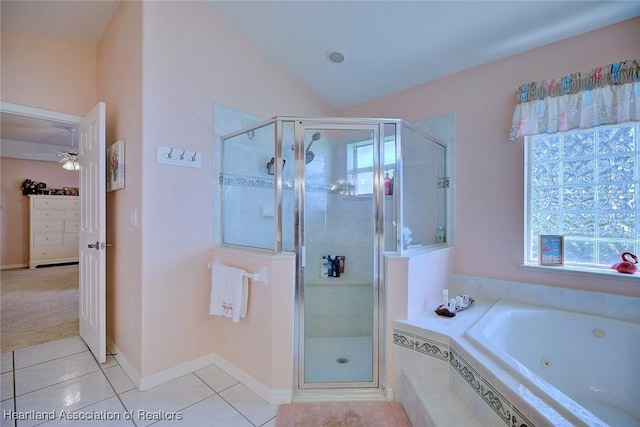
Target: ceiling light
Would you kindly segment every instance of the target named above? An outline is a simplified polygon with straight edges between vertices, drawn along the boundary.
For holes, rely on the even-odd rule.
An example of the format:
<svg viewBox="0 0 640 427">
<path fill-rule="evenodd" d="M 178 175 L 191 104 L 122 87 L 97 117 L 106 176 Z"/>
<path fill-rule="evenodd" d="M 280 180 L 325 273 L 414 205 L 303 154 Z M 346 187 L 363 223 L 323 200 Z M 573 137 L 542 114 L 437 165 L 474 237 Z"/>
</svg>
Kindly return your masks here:
<svg viewBox="0 0 640 427">
<path fill-rule="evenodd" d="M 77 160 L 78 156 L 74 148 L 74 133 L 78 130 L 69 126 L 67 129 L 71 134 L 71 150 L 65 151 L 59 154 L 65 158 L 60 162 L 64 161 L 63 165 L 63 169 L 71 171 L 79 171 L 79 164 Z"/>
<path fill-rule="evenodd" d="M 345 59 L 345 54 L 341 52 L 334 49 L 328 49 L 326 52 L 326 57 L 330 62 L 338 64 L 343 62 Z"/>
<path fill-rule="evenodd" d="M 68 159 L 63 165 L 62 167 L 66 170 L 73 171 L 78 171 L 79 169 L 79 165 L 78 161 L 72 159 Z"/>
</svg>

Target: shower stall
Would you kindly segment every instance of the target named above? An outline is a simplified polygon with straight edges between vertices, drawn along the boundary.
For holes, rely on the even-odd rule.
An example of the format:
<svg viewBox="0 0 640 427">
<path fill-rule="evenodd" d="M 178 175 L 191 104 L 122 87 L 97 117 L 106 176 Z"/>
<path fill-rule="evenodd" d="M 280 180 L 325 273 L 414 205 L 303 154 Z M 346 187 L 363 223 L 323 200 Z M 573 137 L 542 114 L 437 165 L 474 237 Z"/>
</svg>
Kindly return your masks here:
<svg viewBox="0 0 640 427">
<path fill-rule="evenodd" d="M 236 131 L 223 137 L 219 177 L 221 245 L 252 250 L 296 253 L 295 306 L 294 389 L 381 388 L 384 383 L 385 300 L 384 257 L 404 255 L 446 244 L 447 234 L 446 190 L 450 184 L 446 169 L 445 146 L 408 123 L 396 119 L 276 117 Z"/>
</svg>

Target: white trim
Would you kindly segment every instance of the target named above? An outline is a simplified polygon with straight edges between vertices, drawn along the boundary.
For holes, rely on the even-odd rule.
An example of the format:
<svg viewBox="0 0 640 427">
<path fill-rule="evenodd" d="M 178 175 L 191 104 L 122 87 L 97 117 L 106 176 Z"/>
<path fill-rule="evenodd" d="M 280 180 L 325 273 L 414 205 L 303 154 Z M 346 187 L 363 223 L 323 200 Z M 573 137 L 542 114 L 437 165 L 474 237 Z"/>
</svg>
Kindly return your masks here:
<svg viewBox="0 0 640 427">
<path fill-rule="evenodd" d="M 4 102 L 0 102 L 0 111 L 23 116 L 51 120 L 63 123 L 73 124 L 78 125 L 83 117 L 59 112 L 31 107 L 15 104 Z"/>
<path fill-rule="evenodd" d="M 21 264 L 13 264 L 0 266 L 0 270 L 23 268 L 29 267 L 27 263 L 23 263 Z"/>
<path fill-rule="evenodd" d="M 293 393 L 293 389 L 270 389 L 256 379 L 225 359 L 215 354 L 213 356 L 215 360 L 213 363 L 227 373 L 236 379 L 264 400 L 272 404 L 290 403 L 292 401 Z"/>
<path fill-rule="evenodd" d="M 640 274 L 626 274 L 617 272 L 613 269 L 595 268 L 588 268 L 564 265 L 565 266 L 542 266 L 537 264 L 525 263 L 518 267 L 523 270 L 548 272 L 555 273 L 576 275 L 585 277 L 606 278 L 635 282 L 640 282 Z"/>
<path fill-rule="evenodd" d="M 204 356 L 148 376 L 140 376 L 133 366 L 128 362 L 126 358 L 111 340 L 107 337 L 107 347 L 121 366 L 125 372 L 140 391 L 144 391 L 167 382 L 216 363 L 217 356 L 213 354 Z"/>
<path fill-rule="evenodd" d="M 141 377 L 114 343 L 110 339 L 107 335 L 107 348 L 111 354 L 113 356 L 129 378 L 134 384 L 138 390 L 141 390 L 140 385 L 141 381 Z"/>
<path fill-rule="evenodd" d="M 126 374 L 134 384 L 138 390 L 144 391 L 167 382 L 211 365 L 215 365 L 240 382 L 264 400 L 272 404 L 290 403 L 292 400 L 292 389 L 270 389 L 253 377 L 218 355 L 214 353 L 201 357 L 177 366 L 145 377 L 141 377 L 114 343 L 107 336 L 107 347 Z"/>
<path fill-rule="evenodd" d="M 140 377 L 140 391 L 144 391 L 167 382 L 173 380 L 211 365 L 215 363 L 215 355 L 214 354 L 203 356 L 190 361 L 145 377 Z"/>
<path fill-rule="evenodd" d="M 385 390 L 378 388 L 354 388 L 336 389 L 329 388 L 325 389 L 305 389 L 297 390 L 292 400 L 297 403 L 304 402 L 378 402 L 391 401 L 389 393 L 389 389 Z"/>
</svg>

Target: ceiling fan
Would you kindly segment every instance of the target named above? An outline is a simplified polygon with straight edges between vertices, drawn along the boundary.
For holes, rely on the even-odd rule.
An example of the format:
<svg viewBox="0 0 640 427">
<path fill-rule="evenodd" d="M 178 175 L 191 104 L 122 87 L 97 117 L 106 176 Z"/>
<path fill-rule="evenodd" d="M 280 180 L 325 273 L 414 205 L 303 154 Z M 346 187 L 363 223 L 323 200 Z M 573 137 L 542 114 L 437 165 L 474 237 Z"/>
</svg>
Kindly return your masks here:
<svg viewBox="0 0 640 427">
<path fill-rule="evenodd" d="M 74 146 L 74 135 L 77 130 L 76 128 L 68 127 L 67 129 L 71 134 L 71 145 L 70 149 L 59 152 L 57 155 L 63 158 L 58 163 L 64 163 L 62 167 L 66 170 L 76 171 L 79 170 L 78 153 Z"/>
</svg>

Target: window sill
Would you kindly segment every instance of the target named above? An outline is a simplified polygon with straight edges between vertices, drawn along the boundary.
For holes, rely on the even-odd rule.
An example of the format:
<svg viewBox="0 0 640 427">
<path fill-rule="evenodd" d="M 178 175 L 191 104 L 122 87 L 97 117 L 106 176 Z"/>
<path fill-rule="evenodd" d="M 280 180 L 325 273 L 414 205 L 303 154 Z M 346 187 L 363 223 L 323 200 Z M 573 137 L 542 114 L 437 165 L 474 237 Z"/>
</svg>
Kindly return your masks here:
<svg viewBox="0 0 640 427">
<path fill-rule="evenodd" d="M 619 280 L 634 282 L 640 282 L 640 273 L 628 274 L 620 273 L 612 269 L 606 269 L 584 268 L 572 266 L 541 266 L 537 264 L 530 263 L 520 264 L 519 268 L 523 270 L 543 272 L 548 272 L 573 275 L 596 278 L 609 278 Z"/>
</svg>

